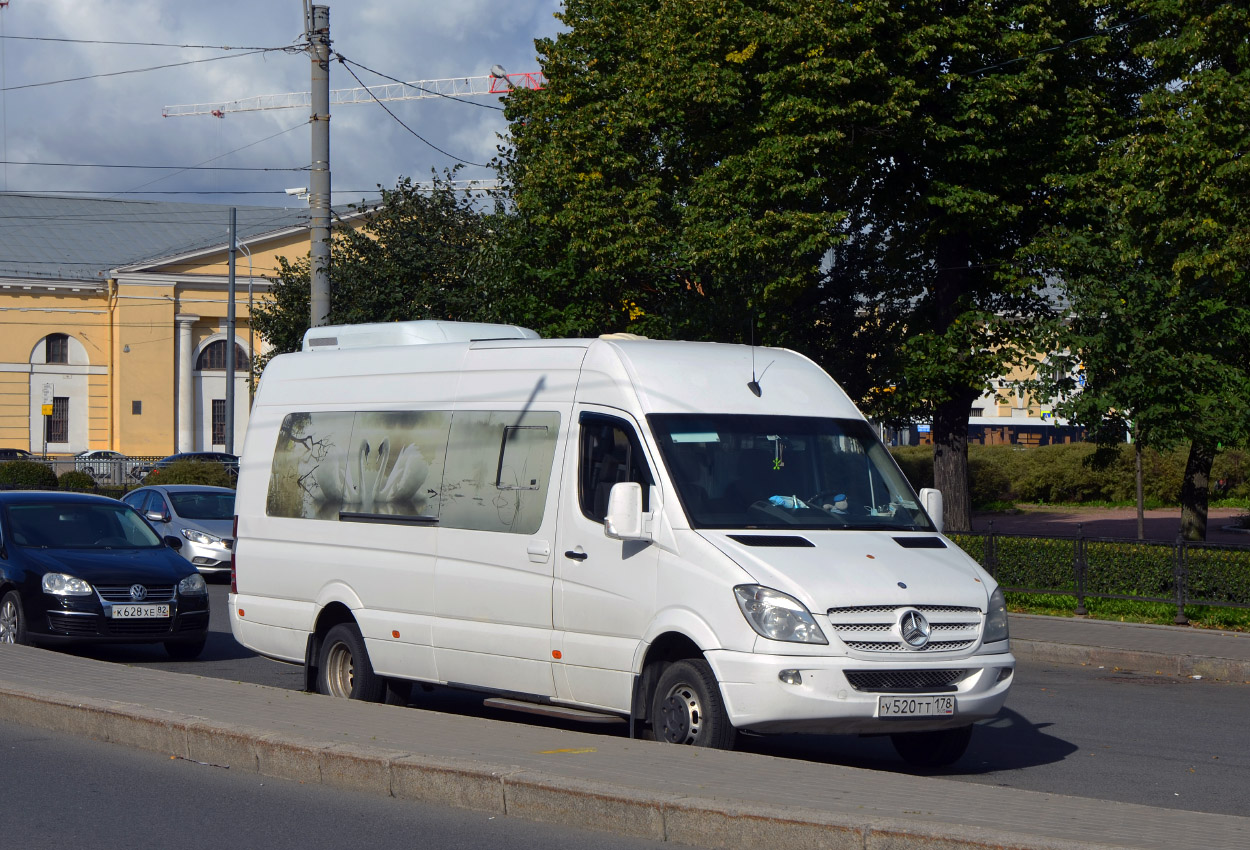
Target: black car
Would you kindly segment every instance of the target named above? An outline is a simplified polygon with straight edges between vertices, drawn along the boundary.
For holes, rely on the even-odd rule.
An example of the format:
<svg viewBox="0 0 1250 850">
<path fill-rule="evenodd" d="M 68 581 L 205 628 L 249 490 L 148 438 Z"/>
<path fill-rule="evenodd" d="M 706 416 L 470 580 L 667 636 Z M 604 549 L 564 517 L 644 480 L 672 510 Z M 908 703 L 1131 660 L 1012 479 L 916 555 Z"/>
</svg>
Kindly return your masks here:
<svg viewBox="0 0 1250 850">
<path fill-rule="evenodd" d="M 152 464 L 138 468 L 138 475 L 144 476 L 175 463 L 184 461 L 197 462 L 218 463 L 224 466 L 228 471 L 237 476 L 239 464 L 239 459 L 237 455 L 221 452 L 182 452 L 161 459 Z"/>
<path fill-rule="evenodd" d="M 174 659 L 197 658 L 206 643 L 209 615 L 207 587 L 203 577 L 177 552 L 183 541 L 172 536 L 162 539 L 137 511 L 117 500 L 90 494 L 35 491 L 0 491 L 0 643 L 47 644 L 83 642 L 106 643 L 162 643 Z"/>
<path fill-rule="evenodd" d="M 0 448 L 0 462 L 19 460 L 24 460 L 33 459 L 34 455 L 30 452 L 26 450 L 18 448 Z"/>
</svg>

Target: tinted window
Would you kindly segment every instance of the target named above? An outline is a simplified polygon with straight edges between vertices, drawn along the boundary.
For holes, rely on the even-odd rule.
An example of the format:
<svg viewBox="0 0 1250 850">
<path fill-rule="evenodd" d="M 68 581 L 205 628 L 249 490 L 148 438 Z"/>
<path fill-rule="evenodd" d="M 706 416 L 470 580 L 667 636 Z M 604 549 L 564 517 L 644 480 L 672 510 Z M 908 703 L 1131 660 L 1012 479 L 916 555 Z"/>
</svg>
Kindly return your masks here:
<svg viewBox="0 0 1250 850">
<path fill-rule="evenodd" d="M 866 421 L 804 417 L 681 414 L 658 414 L 647 417 L 692 526 L 712 528 L 831 528 L 933 530 L 909 485 Z"/>
<path fill-rule="evenodd" d="M 624 421 L 609 417 L 588 414 L 582 416 L 580 423 L 579 464 L 579 500 L 583 514 L 594 521 L 602 523 L 607 513 L 608 498 L 613 484 L 621 482 L 636 482 L 643 486 L 643 510 L 649 510 L 649 487 L 653 481 L 633 428 Z"/>
<path fill-rule="evenodd" d="M 12 542 L 23 546 L 49 548 L 149 548 L 163 545 L 160 539 L 146 523 L 133 511 L 121 504 L 52 503 L 48 504 L 9 505 L 7 509 Z"/>
<path fill-rule="evenodd" d="M 234 493 L 196 492 L 170 493 L 169 498 L 175 513 L 186 519 L 217 520 L 228 520 L 233 519 Z"/>
</svg>

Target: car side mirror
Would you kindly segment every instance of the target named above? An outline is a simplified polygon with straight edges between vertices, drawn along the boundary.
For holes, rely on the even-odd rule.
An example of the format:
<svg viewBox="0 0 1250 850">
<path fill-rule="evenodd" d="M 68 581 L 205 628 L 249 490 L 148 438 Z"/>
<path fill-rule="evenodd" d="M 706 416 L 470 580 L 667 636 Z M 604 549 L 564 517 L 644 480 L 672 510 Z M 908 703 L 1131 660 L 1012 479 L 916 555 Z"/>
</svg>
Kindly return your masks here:
<svg viewBox="0 0 1250 850">
<path fill-rule="evenodd" d="M 170 518 L 167 514 L 157 511 L 149 511 L 145 513 L 145 517 L 152 521 L 165 523 L 169 522 Z"/>
<path fill-rule="evenodd" d="M 177 537 L 170 535 L 168 535 L 163 538 L 165 544 L 170 548 L 176 551 L 180 551 L 183 546 L 182 540 Z"/>
<path fill-rule="evenodd" d="M 605 536 L 613 539 L 628 540 L 650 540 L 651 536 L 644 528 L 644 514 L 642 504 L 642 486 L 636 482 L 620 482 L 613 485 L 609 493 L 608 508 L 604 526 Z"/>
<path fill-rule="evenodd" d="M 923 508 L 933 522 L 937 531 L 942 532 L 944 523 L 943 518 L 944 505 L 942 491 L 932 488 L 922 488 L 918 495 Z"/>
</svg>

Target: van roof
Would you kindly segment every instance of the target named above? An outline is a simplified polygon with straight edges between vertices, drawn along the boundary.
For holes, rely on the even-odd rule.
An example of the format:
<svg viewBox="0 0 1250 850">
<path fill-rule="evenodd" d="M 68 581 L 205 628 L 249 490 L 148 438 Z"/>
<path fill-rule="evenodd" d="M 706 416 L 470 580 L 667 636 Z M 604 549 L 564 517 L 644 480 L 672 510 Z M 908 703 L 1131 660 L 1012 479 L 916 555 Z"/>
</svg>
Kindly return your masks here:
<svg viewBox="0 0 1250 850">
<path fill-rule="evenodd" d="M 337 350 L 402 345 L 429 344 L 499 339 L 536 339 L 540 336 L 534 331 L 515 325 L 426 320 L 323 326 L 310 328 L 303 337 L 302 351 Z"/>
</svg>

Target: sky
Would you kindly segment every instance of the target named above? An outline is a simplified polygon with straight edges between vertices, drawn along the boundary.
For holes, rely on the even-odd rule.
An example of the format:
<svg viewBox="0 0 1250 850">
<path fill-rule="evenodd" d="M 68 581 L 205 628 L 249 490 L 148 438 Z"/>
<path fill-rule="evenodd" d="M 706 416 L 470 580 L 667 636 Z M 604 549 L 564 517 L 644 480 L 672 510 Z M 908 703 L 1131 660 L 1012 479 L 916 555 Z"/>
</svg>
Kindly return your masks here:
<svg viewBox="0 0 1250 850">
<path fill-rule="evenodd" d="M 0 11 L 0 191 L 79 194 L 97 197 L 288 207 L 306 204 L 284 190 L 308 186 L 306 169 L 310 160 L 311 135 L 306 107 L 210 115 L 163 117 L 164 107 L 309 91 L 312 65 L 305 51 L 251 53 L 246 48 L 296 47 L 303 42 L 303 0 L 10 0 Z M 330 89 L 359 88 L 348 67 L 368 86 L 390 81 L 363 68 L 403 81 L 485 76 L 496 63 L 511 73 L 539 71 L 534 41 L 558 34 L 560 0 L 355 0 L 329 3 L 331 47 L 353 65 L 331 62 Z M 333 107 L 329 157 L 335 206 L 377 198 L 377 185 L 393 187 L 401 176 L 423 181 L 464 159 L 458 179 L 492 179 L 495 173 L 487 167 L 507 129 L 497 96 L 474 96 L 462 102 L 440 99 L 387 102 L 399 122 L 374 102 Z M 183 44 L 245 49 L 192 49 Z"/>
</svg>

